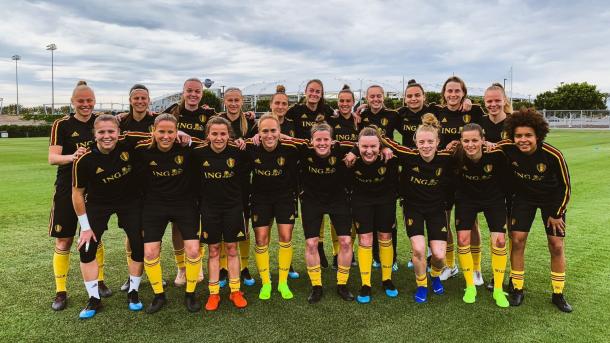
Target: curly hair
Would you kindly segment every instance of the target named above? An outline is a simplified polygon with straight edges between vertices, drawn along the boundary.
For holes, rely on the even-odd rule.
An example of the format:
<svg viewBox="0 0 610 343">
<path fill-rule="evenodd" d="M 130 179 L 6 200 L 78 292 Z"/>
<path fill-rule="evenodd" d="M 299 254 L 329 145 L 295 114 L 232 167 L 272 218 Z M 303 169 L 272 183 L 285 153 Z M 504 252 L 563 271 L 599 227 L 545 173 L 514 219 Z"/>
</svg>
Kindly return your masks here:
<svg viewBox="0 0 610 343">
<path fill-rule="evenodd" d="M 504 129 L 513 141 L 516 128 L 521 127 L 529 127 L 533 129 L 536 135 L 537 141 L 540 142 L 544 141 L 549 131 L 549 126 L 543 115 L 537 112 L 535 108 L 529 108 L 523 107 L 506 118 L 504 125 Z"/>
</svg>

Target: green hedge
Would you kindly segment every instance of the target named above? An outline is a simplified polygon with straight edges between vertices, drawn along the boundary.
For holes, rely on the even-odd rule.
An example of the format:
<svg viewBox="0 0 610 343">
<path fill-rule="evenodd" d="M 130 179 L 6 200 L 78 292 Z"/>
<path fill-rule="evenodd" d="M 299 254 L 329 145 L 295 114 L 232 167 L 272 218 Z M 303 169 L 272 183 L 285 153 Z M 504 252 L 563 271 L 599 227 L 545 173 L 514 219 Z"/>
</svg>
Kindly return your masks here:
<svg viewBox="0 0 610 343">
<path fill-rule="evenodd" d="M 28 125 L 24 126 L 18 125 L 0 125 L 0 132 L 7 131 L 10 138 L 27 137 L 49 137 L 51 130 L 51 125 Z"/>
</svg>

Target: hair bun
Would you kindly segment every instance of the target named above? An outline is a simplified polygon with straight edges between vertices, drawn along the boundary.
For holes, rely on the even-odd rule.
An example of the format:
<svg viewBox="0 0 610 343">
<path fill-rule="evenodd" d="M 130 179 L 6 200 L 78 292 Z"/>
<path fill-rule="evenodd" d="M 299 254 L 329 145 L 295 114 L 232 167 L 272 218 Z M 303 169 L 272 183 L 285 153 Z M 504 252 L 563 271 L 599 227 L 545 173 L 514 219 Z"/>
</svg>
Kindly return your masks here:
<svg viewBox="0 0 610 343">
<path fill-rule="evenodd" d="M 281 85 L 277 85 L 276 88 L 276 93 L 285 93 L 286 91 L 285 86 Z"/>
<path fill-rule="evenodd" d="M 410 79 L 407 83 L 408 85 L 415 84 L 418 82 L 414 79 Z"/>
<path fill-rule="evenodd" d="M 341 90 L 351 90 L 350 86 L 346 84 L 344 84 Z"/>
<path fill-rule="evenodd" d="M 77 82 L 77 86 L 85 85 L 86 87 L 87 83 L 85 80 L 80 80 Z"/>
<path fill-rule="evenodd" d="M 439 127 L 440 129 L 440 124 L 438 120 L 434 114 L 431 113 L 427 113 L 423 115 L 421 119 L 422 121 L 422 125 L 426 125 L 434 127 L 438 129 Z"/>
</svg>

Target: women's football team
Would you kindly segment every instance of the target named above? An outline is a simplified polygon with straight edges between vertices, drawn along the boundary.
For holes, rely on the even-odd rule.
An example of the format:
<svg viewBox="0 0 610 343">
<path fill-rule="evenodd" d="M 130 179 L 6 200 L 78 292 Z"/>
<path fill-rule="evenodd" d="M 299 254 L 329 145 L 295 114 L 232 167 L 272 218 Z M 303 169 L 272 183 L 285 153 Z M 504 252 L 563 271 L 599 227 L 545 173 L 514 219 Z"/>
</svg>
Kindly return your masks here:
<svg viewBox="0 0 610 343">
<path fill-rule="evenodd" d="M 355 95 L 346 85 L 339 93 L 337 111 L 325 104 L 323 83 L 315 78 L 306 84 L 304 102 L 291 107 L 283 85 L 270 98 L 270 112 L 255 120 L 253 112 L 243 112 L 243 95 L 238 88 L 228 88 L 224 95 L 225 113 L 217 113 L 201 103 L 204 87 L 199 79 L 186 79 L 181 100 L 163 113 L 150 113 L 149 89 L 139 83 L 130 89 L 130 112 L 122 115 L 93 114 L 96 99 L 92 88 L 80 80 L 71 97 L 75 113 L 54 122 L 49 145 L 49 163 L 58 167 L 48 233 L 56 239 L 53 263 L 57 293 L 51 308 L 62 311 L 67 305 L 67 280 L 72 242 L 80 226 L 77 243 L 83 280 L 89 299 L 79 318 L 92 318 L 101 308 L 101 299 L 113 293 L 104 283 L 104 251 L 102 237 L 113 213 L 126 234 L 128 280 L 121 289 L 127 292 L 128 310 L 139 311 L 145 309 L 138 295 L 142 274 L 146 273 L 154 294 L 145 312 L 156 313 L 167 303 L 160 259 L 161 241 L 170 222 L 177 270 L 175 285 L 185 287 L 185 306 L 190 312 L 217 310 L 221 301 L 220 288 L 230 285 L 229 301 L 239 309 L 249 304 L 240 288 L 241 282 L 250 287 L 256 283 L 249 270 L 250 222 L 253 229 L 255 263 L 261 284 L 258 297 L 262 302 L 271 298 L 273 291 L 270 258 L 271 231 L 275 222 L 278 234 L 276 290 L 286 301 L 294 297 L 288 281 L 300 276 L 292 269 L 293 245 L 292 240 L 295 223 L 299 217 L 305 238 L 305 261 L 311 285 L 308 303 L 318 303 L 323 297 L 321 269 L 328 266 L 322 245 L 326 215 L 330 220 L 338 297 L 363 304 L 372 302 L 372 268 L 381 268 L 381 287 L 388 298 L 399 296 L 391 275 L 399 269 L 396 260 L 397 233 L 396 214 L 397 201 L 402 208 L 404 225 L 412 247 L 409 265 L 414 271 L 413 301 L 426 304 L 430 296 L 444 295 L 443 281 L 457 274 L 459 264 L 465 281 L 463 302 L 474 303 L 483 280 L 481 270 L 481 237 L 477 216 L 482 212 L 489 228 L 492 274 L 488 286 L 498 307 L 520 306 L 524 299 L 524 249 L 538 208 L 546 231 L 551 261 L 552 303 L 565 313 L 573 310 L 564 297 L 565 271 L 564 239 L 566 231 L 565 214 L 571 191 L 568 168 L 561 152 L 545 141 L 549 128 L 544 118 L 533 109 L 513 110 L 502 86 L 495 83 L 484 91 L 486 113 L 467 99 L 466 84 L 454 75 L 443 84 L 441 104 L 427 104 L 424 88 L 412 79 L 405 90 L 403 107 L 396 111 L 384 107 L 384 89 L 378 85 L 368 87 L 365 104 L 355 108 Z M 205 304 L 195 296 L 196 285 L 203 280 L 202 262 L 207 250 L 208 290 Z M 347 284 L 351 266 L 358 265 L 361 287 L 354 297 Z M 451 215 L 453 207 L 458 265 L 455 260 Z M 503 286 L 508 260 L 510 270 L 506 294 Z M 393 140 L 395 131 L 402 135 L 402 143 Z"/>
</svg>

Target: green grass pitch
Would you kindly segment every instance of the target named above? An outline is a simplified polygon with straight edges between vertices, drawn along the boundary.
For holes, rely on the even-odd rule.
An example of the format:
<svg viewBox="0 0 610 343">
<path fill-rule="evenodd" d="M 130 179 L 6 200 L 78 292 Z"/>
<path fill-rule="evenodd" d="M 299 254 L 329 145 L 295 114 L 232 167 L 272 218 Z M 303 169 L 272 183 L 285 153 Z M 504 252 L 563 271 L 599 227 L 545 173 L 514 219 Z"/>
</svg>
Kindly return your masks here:
<svg viewBox="0 0 610 343">
<path fill-rule="evenodd" d="M 122 233 L 114 223 L 104 237 L 106 248 L 106 281 L 116 294 L 104 300 L 105 308 L 91 321 L 78 321 L 77 316 L 87 300 L 78 265 L 78 255 L 73 248 L 68 285 L 70 306 L 62 312 L 53 312 L 49 306 L 55 293 L 51 261 L 54 243 L 47 235 L 47 225 L 56 168 L 47 164 L 47 139 L 0 139 L 0 311 L 0 341 L 175 341 L 252 341 L 422 341 L 429 342 L 452 341 L 513 341 L 530 342 L 583 341 L 608 341 L 610 316 L 610 237 L 609 233 L 610 185 L 607 178 L 610 167 L 610 131 L 568 131 L 554 130 L 547 141 L 564 152 L 570 168 L 573 192 L 567 216 L 567 277 L 566 296 L 575 309 L 571 314 L 560 313 L 551 303 L 550 264 L 544 231 L 537 218 L 528 243 L 526 254 L 526 296 L 524 304 L 517 308 L 500 309 L 496 307 L 489 292 L 480 287 L 476 304 L 466 305 L 461 299 L 464 282 L 461 274 L 445 283 L 445 296 L 431 296 L 428 304 L 416 305 L 410 297 L 415 287 L 413 271 L 406 269 L 410 246 L 402 225 L 399 230 L 399 271 L 392 276 L 400 293 L 395 299 L 387 298 L 380 287 L 380 271 L 373 271 L 373 299 L 371 304 L 347 303 L 339 299 L 334 290 L 335 276 L 332 269 L 322 270 L 325 293 L 322 303 L 311 306 L 305 301 L 310 287 L 304 264 L 302 230 L 298 224 L 294 229 L 294 266 L 301 274 L 301 279 L 289 281 L 295 295 L 294 299 L 285 302 L 275 290 L 270 301 L 262 302 L 257 297 L 260 284 L 251 250 L 250 268 L 258 283 L 252 287 L 242 287 L 250 304 L 246 310 L 236 310 L 228 301 L 228 289 L 221 290 L 221 308 L 215 313 L 188 313 L 183 304 L 183 290 L 171 286 L 167 288 L 169 303 L 163 311 L 154 315 L 130 312 L 127 308 L 126 296 L 118 290 L 127 275 Z M 164 278 L 169 282 L 175 275 L 170 239 L 167 233 L 163 253 Z M 483 218 L 483 271 L 486 278 L 490 276 L 489 240 Z M 274 236 L 271 252 L 272 278 L 277 279 L 277 241 Z M 358 268 L 351 268 L 349 287 L 355 294 L 359 288 Z M 152 298 L 152 291 L 145 280 L 141 286 L 141 297 L 146 307 Z M 207 296 L 207 288 L 199 284 L 197 291 L 200 296 Z M 330 244 L 326 244 L 327 256 L 331 255 Z M 402 221 L 402 213 L 398 211 L 397 218 Z"/>
</svg>

